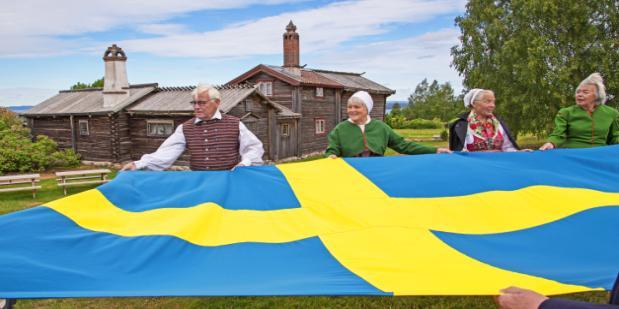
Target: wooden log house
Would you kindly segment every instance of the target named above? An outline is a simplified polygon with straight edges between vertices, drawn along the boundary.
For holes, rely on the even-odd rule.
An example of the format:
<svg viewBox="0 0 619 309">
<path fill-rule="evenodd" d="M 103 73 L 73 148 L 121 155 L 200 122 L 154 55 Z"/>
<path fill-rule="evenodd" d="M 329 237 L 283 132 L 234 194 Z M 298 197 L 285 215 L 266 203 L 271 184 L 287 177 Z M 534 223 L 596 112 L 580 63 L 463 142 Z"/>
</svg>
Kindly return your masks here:
<svg viewBox="0 0 619 309">
<path fill-rule="evenodd" d="M 159 87 L 158 83 L 129 85 L 126 70 L 127 57 L 121 47 L 113 45 L 105 51 L 103 59 L 105 66 L 104 87 L 78 90 L 63 90 L 24 113 L 33 135 L 46 135 L 56 141 L 62 149 L 73 149 L 81 155 L 81 160 L 116 163 L 139 159 L 143 154 L 155 151 L 179 124 L 192 117 L 193 110 L 190 104 L 193 86 L 171 87 Z M 323 151 L 327 145 L 326 135 L 338 122 L 346 118 L 346 101 L 356 90 L 365 90 L 371 94 L 375 103 L 371 116 L 380 120 L 384 117 L 387 97 L 395 92 L 356 73 L 339 72 L 306 68 L 299 66 L 299 36 L 291 20 L 283 36 L 284 50 L 284 66 L 277 66 L 261 64 L 242 74 L 225 85 L 218 87 L 222 97 L 220 110 L 240 118 L 247 127 L 263 142 L 265 150 L 264 159 L 274 161 Z M 176 162 L 180 165 L 187 165 L 186 153 Z"/>
<path fill-rule="evenodd" d="M 326 135 L 341 121 L 347 118 L 346 109 L 346 102 L 354 92 L 361 90 L 369 92 L 374 101 L 374 107 L 370 114 L 372 118 L 384 120 L 387 97 L 396 92 L 390 89 L 364 77 L 364 73 L 341 72 L 318 69 L 310 69 L 300 65 L 299 35 L 296 31 L 296 27 L 291 20 L 283 36 L 284 66 L 279 66 L 260 64 L 230 81 L 229 85 L 249 84 L 258 86 L 263 94 L 271 100 L 288 108 L 294 112 L 302 115 L 291 139 L 291 147 L 297 148 L 290 155 L 303 155 L 316 152 L 324 151 L 327 145 Z M 287 130 L 283 126 L 279 130 Z"/>
</svg>

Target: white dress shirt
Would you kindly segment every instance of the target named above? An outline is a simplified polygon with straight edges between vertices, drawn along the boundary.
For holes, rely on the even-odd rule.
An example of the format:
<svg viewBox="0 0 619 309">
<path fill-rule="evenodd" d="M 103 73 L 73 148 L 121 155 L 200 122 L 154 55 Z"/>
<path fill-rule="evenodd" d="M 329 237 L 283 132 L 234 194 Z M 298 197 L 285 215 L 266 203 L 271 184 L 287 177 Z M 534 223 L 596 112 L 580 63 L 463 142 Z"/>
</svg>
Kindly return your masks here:
<svg viewBox="0 0 619 309">
<path fill-rule="evenodd" d="M 134 162 L 137 169 L 145 169 L 157 171 L 163 170 L 171 166 L 186 149 L 186 140 L 183 131 L 183 125 L 181 124 L 176 128 L 175 132 L 166 139 L 154 153 L 143 155 L 140 160 Z M 247 166 L 254 165 L 259 165 L 263 163 L 262 158 L 264 152 L 262 142 L 241 122 L 239 122 L 239 151 L 241 158 L 240 164 Z M 211 119 L 220 119 L 223 117 L 218 109 Z M 203 120 L 195 118 L 195 124 Z"/>
</svg>

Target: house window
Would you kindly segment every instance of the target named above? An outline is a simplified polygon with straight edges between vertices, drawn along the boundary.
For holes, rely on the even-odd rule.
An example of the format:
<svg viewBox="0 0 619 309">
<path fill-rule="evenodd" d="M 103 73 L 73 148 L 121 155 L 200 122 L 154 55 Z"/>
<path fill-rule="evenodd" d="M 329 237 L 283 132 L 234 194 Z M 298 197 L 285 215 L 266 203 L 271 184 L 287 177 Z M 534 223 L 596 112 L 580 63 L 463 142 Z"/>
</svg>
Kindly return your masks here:
<svg viewBox="0 0 619 309">
<path fill-rule="evenodd" d="M 259 89 L 265 96 L 272 96 L 272 82 L 270 81 L 263 81 L 258 83 Z"/>
<path fill-rule="evenodd" d="M 324 89 L 321 87 L 317 87 L 315 93 L 316 97 L 324 97 Z"/>
<path fill-rule="evenodd" d="M 318 134 L 324 134 L 325 132 L 325 120 L 323 119 L 316 119 L 315 122 L 315 133 Z"/>
<path fill-rule="evenodd" d="M 173 133 L 174 129 L 174 124 L 173 120 L 147 120 L 147 136 L 156 137 L 165 137 L 169 136 Z"/>
<path fill-rule="evenodd" d="M 246 99 L 245 101 L 244 99 L 245 111 L 247 112 L 251 112 L 253 111 L 252 106 L 252 100 L 250 99 Z"/>
<path fill-rule="evenodd" d="M 289 136 L 290 134 L 290 125 L 288 124 L 282 124 L 281 127 L 281 136 L 284 137 Z"/>
<path fill-rule="evenodd" d="M 78 124 L 79 128 L 80 135 L 83 136 L 88 136 L 89 134 L 89 124 L 87 119 L 83 120 L 79 120 Z"/>
</svg>

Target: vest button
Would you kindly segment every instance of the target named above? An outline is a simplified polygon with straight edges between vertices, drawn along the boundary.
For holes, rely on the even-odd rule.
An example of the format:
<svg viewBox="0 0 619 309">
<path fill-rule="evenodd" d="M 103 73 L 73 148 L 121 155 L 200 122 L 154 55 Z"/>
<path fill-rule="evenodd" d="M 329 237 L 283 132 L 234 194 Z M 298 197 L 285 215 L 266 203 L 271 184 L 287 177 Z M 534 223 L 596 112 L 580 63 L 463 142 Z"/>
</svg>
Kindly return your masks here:
<svg viewBox="0 0 619 309">
<path fill-rule="evenodd" d="M 208 142 L 208 139 L 203 140 L 206 142 Z"/>
<path fill-rule="evenodd" d="M 205 133 L 207 133 L 207 130 L 204 130 Z"/>
<path fill-rule="evenodd" d="M 205 151 L 208 151 L 208 148 L 205 148 Z"/>
<path fill-rule="evenodd" d="M 205 160 L 209 160 L 208 156 L 207 158 L 206 156 Z"/>
</svg>

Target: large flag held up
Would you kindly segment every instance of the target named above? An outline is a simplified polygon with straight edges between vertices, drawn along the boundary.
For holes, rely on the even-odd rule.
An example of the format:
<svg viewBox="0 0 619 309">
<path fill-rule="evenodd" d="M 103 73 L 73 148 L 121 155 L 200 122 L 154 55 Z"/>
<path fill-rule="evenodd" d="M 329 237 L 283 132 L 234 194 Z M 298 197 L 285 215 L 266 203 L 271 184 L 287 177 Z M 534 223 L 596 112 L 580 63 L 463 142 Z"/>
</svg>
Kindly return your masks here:
<svg viewBox="0 0 619 309">
<path fill-rule="evenodd" d="M 108 184 L 31 209 L 0 216 L 0 298 L 192 295 L 491 295 L 512 284 L 551 294 L 610 288 L 619 269 L 619 145 L 599 148 L 525 153 L 470 153 L 355 159 L 330 159 L 273 166 L 239 168 L 229 172 L 124 172 Z"/>
</svg>

